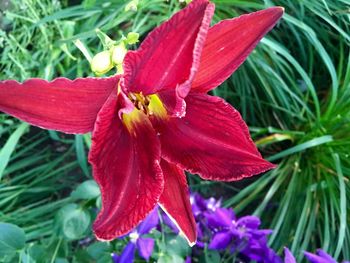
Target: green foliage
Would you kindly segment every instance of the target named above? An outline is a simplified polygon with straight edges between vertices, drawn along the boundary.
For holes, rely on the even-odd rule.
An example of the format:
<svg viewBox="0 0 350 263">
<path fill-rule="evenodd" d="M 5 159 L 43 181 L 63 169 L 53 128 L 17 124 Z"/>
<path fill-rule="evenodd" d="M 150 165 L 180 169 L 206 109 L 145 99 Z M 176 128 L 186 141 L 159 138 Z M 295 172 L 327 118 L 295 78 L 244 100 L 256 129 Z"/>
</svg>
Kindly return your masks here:
<svg viewBox="0 0 350 263">
<path fill-rule="evenodd" d="M 0 259 L 12 254 L 22 249 L 25 245 L 25 241 L 26 239 L 25 234 L 23 230 L 17 226 L 12 224 L 0 222 Z"/>
<path fill-rule="evenodd" d="M 270 240 L 272 246 L 279 250 L 288 245 L 300 260 L 304 250 L 313 251 L 317 248 L 322 248 L 340 260 L 349 257 L 350 234 L 346 224 L 349 219 L 349 190 L 350 164 L 349 154 L 350 132 L 349 119 L 350 115 L 349 48 L 349 21 L 346 12 L 350 6 L 349 2 L 333 1 L 281 1 L 266 1 L 266 5 L 280 5 L 286 8 L 286 13 L 276 29 L 265 38 L 248 60 L 233 76 L 213 93 L 227 98 L 240 110 L 250 126 L 257 143 L 268 159 L 279 164 L 277 169 L 259 178 L 227 201 L 226 206 L 232 206 L 242 213 L 252 212 L 261 217 L 266 227 L 276 230 Z M 228 17 L 237 10 L 250 10 L 266 6 L 257 2 L 241 1 L 217 1 L 219 11 L 218 18 Z"/>
<path fill-rule="evenodd" d="M 58 234 L 69 240 L 76 240 L 83 237 L 86 233 L 90 226 L 91 218 L 89 213 L 83 209 L 78 206 L 79 205 L 72 203 L 74 204 L 69 204 L 61 208 L 58 212 L 56 216 L 56 227 L 58 230 Z"/>
<path fill-rule="evenodd" d="M 278 164 L 278 168 L 262 176 L 231 184 L 199 181 L 196 177 L 190 177 L 191 187 L 208 195 L 218 189 L 218 196 L 225 196 L 227 206 L 233 206 L 236 211 L 242 214 L 253 213 L 261 217 L 266 227 L 275 230 L 270 239 L 270 244 L 280 252 L 287 245 L 300 259 L 302 250 L 313 251 L 320 246 L 339 260 L 350 259 L 350 232 L 347 224 L 350 220 L 350 159 L 349 155 L 350 139 L 350 30 L 349 13 L 350 5 L 348 1 L 317 0 L 303 1 L 281 0 L 215 0 L 216 6 L 215 21 L 274 5 L 285 6 L 286 13 L 277 27 L 267 36 L 235 74 L 212 93 L 225 98 L 238 108 L 249 125 L 254 139 L 265 157 Z M 6 231 L 14 231 L 18 238 L 13 246 L 14 250 L 8 261 L 39 262 L 107 262 L 112 251 L 120 252 L 124 245 L 121 241 L 109 244 L 96 242 L 92 237 L 90 228 L 100 201 L 98 189 L 91 179 L 91 173 L 86 157 L 89 146 L 89 135 L 72 137 L 31 128 L 28 133 L 27 126 L 0 114 L 0 221 L 18 225 L 22 230 L 15 226 L 8 226 Z M 89 63 L 80 50 L 88 57 L 104 49 L 94 31 L 99 28 L 113 39 L 120 39 L 125 35 L 132 44 L 137 37 L 128 32 L 138 32 L 141 40 L 153 28 L 183 6 L 178 1 L 148 0 L 133 1 L 137 9 L 120 0 L 100 1 L 89 0 L 74 5 L 69 1 L 19 0 L 11 2 L 0 22 L 0 79 L 16 79 L 21 81 L 30 77 L 39 77 L 49 79 L 59 76 L 72 78 L 91 75 Z M 181 261 L 185 255 L 184 246 L 171 244 L 171 236 L 158 239 L 156 258 L 161 262 Z M 215 252 L 207 250 L 202 262 L 215 262 L 220 260 Z M 0 241 L 5 232 L 0 230 Z"/>
<path fill-rule="evenodd" d="M 92 180 L 89 180 L 82 183 L 71 193 L 71 197 L 74 199 L 85 199 L 89 200 L 90 199 L 94 199 L 100 196 L 100 191 L 96 182 Z"/>
</svg>

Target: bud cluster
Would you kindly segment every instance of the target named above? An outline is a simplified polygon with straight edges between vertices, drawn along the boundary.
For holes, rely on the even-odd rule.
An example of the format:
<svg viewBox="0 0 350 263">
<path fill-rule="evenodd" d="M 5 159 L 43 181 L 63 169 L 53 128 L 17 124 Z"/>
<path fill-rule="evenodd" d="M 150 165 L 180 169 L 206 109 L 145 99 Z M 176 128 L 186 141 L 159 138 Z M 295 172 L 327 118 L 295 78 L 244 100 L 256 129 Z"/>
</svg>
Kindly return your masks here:
<svg viewBox="0 0 350 263">
<path fill-rule="evenodd" d="M 97 29 L 96 31 L 97 35 L 100 39 L 103 45 L 105 50 L 96 54 L 92 59 L 90 63 L 91 65 L 91 69 L 95 74 L 99 76 L 109 72 L 112 68 L 116 67 L 118 73 L 122 73 L 123 71 L 122 63 L 128 50 L 126 46 L 134 44 L 138 42 L 139 34 L 137 33 L 131 32 L 125 37 L 123 36 L 121 40 L 115 41 L 110 38 L 103 32 Z"/>
</svg>

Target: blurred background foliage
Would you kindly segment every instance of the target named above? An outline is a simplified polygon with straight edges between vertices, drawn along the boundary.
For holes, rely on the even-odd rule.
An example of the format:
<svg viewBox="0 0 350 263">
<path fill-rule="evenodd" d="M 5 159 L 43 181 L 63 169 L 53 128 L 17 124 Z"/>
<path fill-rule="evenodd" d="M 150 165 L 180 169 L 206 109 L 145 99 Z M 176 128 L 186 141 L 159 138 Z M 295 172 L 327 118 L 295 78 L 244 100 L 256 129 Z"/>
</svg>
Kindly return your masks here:
<svg viewBox="0 0 350 263">
<path fill-rule="evenodd" d="M 216 8 L 214 22 L 275 5 L 283 6 L 286 12 L 282 20 L 263 40 L 240 69 L 212 93 L 226 99 L 239 110 L 250 127 L 253 138 L 266 159 L 278 164 L 278 168 L 261 176 L 234 183 L 206 182 L 189 175 L 189 180 L 192 190 L 201 192 L 205 197 L 214 194 L 224 198 L 226 207 L 232 207 L 239 215 L 254 214 L 261 217 L 265 228 L 275 229 L 269 240 L 271 246 L 279 252 L 287 245 L 300 261 L 304 250 L 313 251 L 317 248 L 322 248 L 340 261 L 344 259 L 350 259 L 350 231 L 347 224 L 350 220 L 350 44 L 350 2 L 346 0 L 215 0 Z M 8 228 L 0 223 L 0 231 L 4 229 L 17 240 L 8 247 L 0 245 L 0 262 L 109 262 L 111 251 L 120 251 L 124 244 L 119 241 L 100 243 L 93 239 L 91 226 L 100 203 L 98 190 L 91 180 L 91 171 L 86 158 L 89 145 L 89 135 L 75 137 L 31 127 L 0 113 L 0 221 L 18 225 Z M 50 79 L 60 76 L 71 78 L 92 75 L 89 64 L 77 47 L 83 45 L 93 54 L 103 50 L 102 46 L 95 33 L 97 27 L 114 39 L 118 39 L 129 32 L 138 32 L 143 39 L 149 31 L 185 5 L 176 0 L 140 0 L 135 11 L 128 1 L 111 0 L 107 1 L 88 0 L 82 1 L 15 0 L 11 1 L 0 1 L 0 79 L 15 79 L 21 81 L 31 77 Z"/>
</svg>

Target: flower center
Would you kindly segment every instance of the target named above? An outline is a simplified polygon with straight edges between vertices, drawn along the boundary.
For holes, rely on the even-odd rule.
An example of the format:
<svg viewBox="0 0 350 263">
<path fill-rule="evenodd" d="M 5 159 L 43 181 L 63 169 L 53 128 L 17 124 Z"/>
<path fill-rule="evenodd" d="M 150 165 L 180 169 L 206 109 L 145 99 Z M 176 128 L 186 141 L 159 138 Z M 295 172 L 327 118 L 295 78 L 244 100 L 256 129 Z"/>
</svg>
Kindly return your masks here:
<svg viewBox="0 0 350 263">
<path fill-rule="evenodd" d="M 154 94 L 145 96 L 141 93 L 128 93 L 128 97 L 135 107 L 130 113 L 123 113 L 122 117 L 122 121 L 129 131 L 132 131 L 134 126 L 141 121 L 144 120 L 144 115 L 148 118 L 152 116 L 152 118 L 157 119 L 167 119 L 167 112 L 161 100 L 158 95 Z"/>
<path fill-rule="evenodd" d="M 145 96 L 141 93 L 129 93 L 128 98 L 129 96 L 130 101 L 133 103 L 136 108 L 137 109 L 143 111 L 146 115 L 150 115 L 154 114 L 149 110 L 150 99 L 150 96 Z"/>
<path fill-rule="evenodd" d="M 136 243 L 136 242 L 139 237 L 139 235 L 137 231 L 134 231 L 129 234 L 130 240 L 131 242 Z"/>
<path fill-rule="evenodd" d="M 154 94 L 150 95 L 143 95 L 142 92 L 140 93 L 130 93 L 129 92 L 128 97 L 130 100 L 134 105 L 137 110 L 141 111 L 148 116 L 155 115 L 158 117 L 162 117 L 166 116 L 166 110 L 158 95 Z"/>
</svg>

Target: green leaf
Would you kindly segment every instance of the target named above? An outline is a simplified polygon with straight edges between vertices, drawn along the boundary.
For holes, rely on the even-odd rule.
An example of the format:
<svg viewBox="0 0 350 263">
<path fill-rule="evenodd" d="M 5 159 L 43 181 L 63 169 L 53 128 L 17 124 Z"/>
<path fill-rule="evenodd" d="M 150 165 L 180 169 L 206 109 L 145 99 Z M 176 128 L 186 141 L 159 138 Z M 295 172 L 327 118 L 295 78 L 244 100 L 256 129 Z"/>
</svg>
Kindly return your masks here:
<svg viewBox="0 0 350 263">
<path fill-rule="evenodd" d="M 221 261 L 220 255 L 218 251 L 212 250 L 205 250 L 205 262 L 208 263 L 220 263 Z"/>
<path fill-rule="evenodd" d="M 94 7 L 95 3 L 96 5 L 96 0 L 84 0 L 82 4 L 86 9 Z"/>
<path fill-rule="evenodd" d="M 18 251 L 22 249 L 25 245 L 26 238 L 23 229 L 22 229 L 15 225 L 9 223 L 5 223 L 1 222 L 0 225 L 0 257 L 3 257 L 9 254 L 11 254 Z"/>
<path fill-rule="evenodd" d="M 170 255 L 168 254 L 161 254 L 158 259 L 157 262 L 158 263 L 183 263 L 184 261 L 185 260 L 181 257 L 175 254 Z"/>
<path fill-rule="evenodd" d="M 36 261 L 31 257 L 29 253 L 26 253 L 23 249 L 20 253 L 20 255 L 21 263 L 30 263 L 34 262 L 36 263 Z"/>
<path fill-rule="evenodd" d="M 318 137 L 308 141 L 295 146 L 283 151 L 276 154 L 268 158 L 267 159 L 267 160 L 272 161 L 274 161 L 283 157 L 296 153 L 304 151 L 307 149 L 314 147 L 330 142 L 334 141 L 333 140 L 332 136 L 328 135 L 326 135 L 324 136 Z"/>
<path fill-rule="evenodd" d="M 98 28 L 94 31 L 96 32 L 97 36 L 100 40 L 102 42 L 102 46 L 103 44 L 105 50 L 107 50 L 111 48 L 112 46 L 116 44 L 116 41 L 113 40 L 106 34 L 99 29 Z"/>
<path fill-rule="evenodd" d="M 90 64 L 92 60 L 92 56 L 93 57 L 91 52 L 88 48 L 81 40 L 78 39 L 73 42 L 76 47 L 82 52 L 84 56 L 89 62 Z"/>
<path fill-rule="evenodd" d="M 110 247 L 109 243 L 103 242 L 98 242 L 91 244 L 86 250 L 87 252 L 93 259 L 97 260 L 103 257 L 107 254 L 110 258 Z"/>
<path fill-rule="evenodd" d="M 84 146 L 83 136 L 81 135 L 76 135 L 75 138 L 75 143 L 76 151 L 78 162 L 85 175 L 89 177 L 90 175 L 86 156 L 86 152 Z"/>
<path fill-rule="evenodd" d="M 6 168 L 11 156 L 14 151 L 19 140 L 26 130 L 29 125 L 25 123 L 21 123 L 15 131 L 9 138 L 3 147 L 1 148 L 0 153 L 0 181 L 1 179 L 5 169 Z"/>
<path fill-rule="evenodd" d="M 58 229 L 59 233 L 69 240 L 75 240 L 81 238 L 90 227 L 91 218 L 89 213 L 81 208 L 76 204 L 69 204 L 60 209 L 56 217 L 56 226 Z"/>
<path fill-rule="evenodd" d="M 57 263 L 69 263 L 69 261 L 67 259 L 63 258 L 56 258 L 54 262 Z"/>
<path fill-rule="evenodd" d="M 100 191 L 98 186 L 96 182 L 92 180 L 88 180 L 79 185 L 76 190 L 75 190 L 71 193 L 71 197 L 75 199 L 85 199 L 87 200 L 96 198 L 100 196 Z"/>
<path fill-rule="evenodd" d="M 185 257 L 189 252 L 189 247 L 187 242 L 184 238 L 179 235 L 175 235 L 171 234 L 166 236 L 166 247 L 165 252 L 166 250 L 168 254 L 173 255 L 177 255 L 183 257 Z"/>
<path fill-rule="evenodd" d="M 341 251 L 345 238 L 345 234 L 347 226 L 347 207 L 345 182 L 345 178 L 342 171 L 340 159 L 338 154 L 333 154 L 333 157 L 335 164 L 338 177 L 340 194 L 339 200 L 340 202 L 340 211 L 339 215 L 340 219 L 339 234 L 337 245 L 337 248 L 335 254 L 335 258 L 339 258 L 338 257 Z"/>
<path fill-rule="evenodd" d="M 34 262 L 41 262 L 43 261 L 43 257 L 45 253 L 45 247 L 37 244 L 36 244 L 32 246 L 28 249 L 28 253 L 30 257 L 30 258 L 34 260 Z"/>
</svg>

